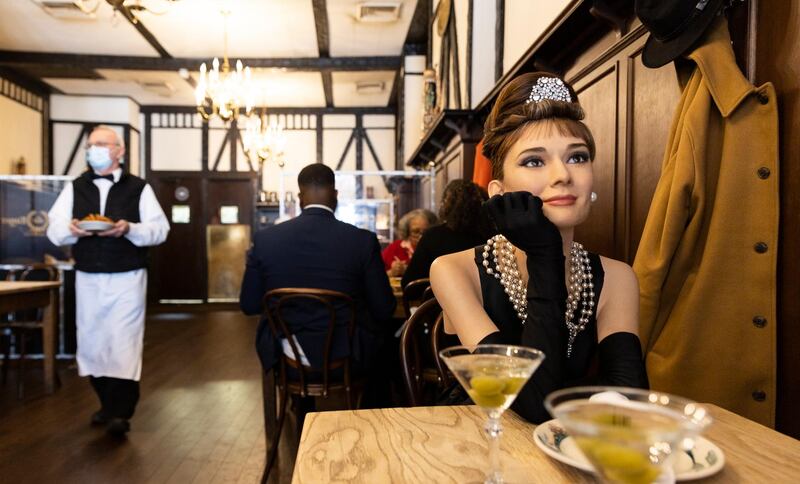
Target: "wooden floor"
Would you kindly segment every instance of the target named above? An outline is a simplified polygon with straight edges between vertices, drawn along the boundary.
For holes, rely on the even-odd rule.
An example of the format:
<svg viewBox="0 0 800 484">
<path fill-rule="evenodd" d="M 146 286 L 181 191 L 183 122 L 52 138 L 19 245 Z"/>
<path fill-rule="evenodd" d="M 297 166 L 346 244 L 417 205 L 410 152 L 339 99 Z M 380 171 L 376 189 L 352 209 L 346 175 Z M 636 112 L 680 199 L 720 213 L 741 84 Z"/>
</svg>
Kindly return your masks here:
<svg viewBox="0 0 800 484">
<path fill-rule="evenodd" d="M 235 311 L 211 312 L 181 312 L 150 314 L 146 328 L 141 397 L 128 439 L 119 441 L 107 436 L 103 429 L 89 427 L 89 418 L 99 405 L 87 379 L 79 378 L 73 362 L 62 362 L 59 373 L 63 384 L 54 395 L 44 396 L 39 385 L 41 370 L 29 371 L 26 378 L 26 400 L 18 402 L 12 377 L 0 391 L 0 482 L 30 483 L 140 483 L 259 482 L 264 462 L 264 442 L 260 368 L 254 349 L 256 321 Z M 294 455 L 291 444 L 281 446 L 281 458 L 274 482 L 289 482 Z M 290 423 L 283 431 L 291 442 L 297 438 Z"/>
</svg>

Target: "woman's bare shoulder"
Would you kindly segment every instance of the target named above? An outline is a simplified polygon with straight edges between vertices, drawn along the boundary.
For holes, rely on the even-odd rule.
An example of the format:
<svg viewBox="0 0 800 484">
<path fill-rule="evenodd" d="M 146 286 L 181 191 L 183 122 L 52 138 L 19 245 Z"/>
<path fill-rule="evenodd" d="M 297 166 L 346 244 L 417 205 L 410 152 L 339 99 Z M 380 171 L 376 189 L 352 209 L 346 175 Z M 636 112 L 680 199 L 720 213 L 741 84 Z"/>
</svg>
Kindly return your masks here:
<svg viewBox="0 0 800 484">
<path fill-rule="evenodd" d="M 479 280 L 477 268 L 474 261 L 474 249 L 470 249 L 453 253 L 438 257 L 431 266 L 430 275 L 431 282 L 436 292 L 437 286 L 451 286 L 457 280 L 463 281 L 475 291 L 475 286 L 479 287 Z"/>
<path fill-rule="evenodd" d="M 626 285 L 634 282 L 638 288 L 638 282 L 635 273 L 630 265 L 622 261 L 609 258 L 604 256 L 600 256 L 601 263 L 604 271 L 606 280 L 612 282 L 614 286 L 621 284 Z"/>
<path fill-rule="evenodd" d="M 469 268 L 474 265 L 474 249 L 469 249 L 445 255 L 439 257 L 434 260 L 433 265 L 435 265 L 452 270 Z"/>
<path fill-rule="evenodd" d="M 628 332 L 638 334 L 639 295 L 638 280 L 633 270 L 627 263 L 601 256 L 601 261 L 605 274 L 603 288 L 600 297 L 597 316 L 598 326 L 598 340 L 602 340 L 606 336 L 615 332 Z"/>
</svg>

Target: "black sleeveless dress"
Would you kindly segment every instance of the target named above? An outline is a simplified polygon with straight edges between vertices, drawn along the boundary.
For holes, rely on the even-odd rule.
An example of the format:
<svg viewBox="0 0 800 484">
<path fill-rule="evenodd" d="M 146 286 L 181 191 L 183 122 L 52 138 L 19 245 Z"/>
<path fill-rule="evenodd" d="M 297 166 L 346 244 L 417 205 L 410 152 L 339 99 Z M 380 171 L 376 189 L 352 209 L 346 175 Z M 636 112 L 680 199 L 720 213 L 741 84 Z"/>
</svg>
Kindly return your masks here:
<svg viewBox="0 0 800 484">
<path fill-rule="evenodd" d="M 500 281 L 493 276 L 488 274 L 482 264 L 482 256 L 483 246 L 475 247 L 475 261 L 478 269 L 484 309 L 490 318 L 498 328 L 504 341 L 520 343 L 523 326 Z M 597 324 L 595 312 L 590 316 L 589 321 L 585 328 L 576 336 L 570 357 L 566 359 L 565 377 L 567 382 L 573 386 L 582 382 L 596 372 L 596 356 L 598 344 Z M 599 255 L 592 253 L 588 254 L 593 277 L 595 297 L 595 308 L 599 307 L 599 298 L 602 290 L 604 279 L 604 272 Z"/>
<path fill-rule="evenodd" d="M 485 337 L 481 342 L 499 342 L 505 344 L 521 344 L 526 339 L 528 345 L 545 351 L 546 361 L 525 385 L 511 407 L 515 412 L 531 422 L 540 423 L 551 418 L 543 404 L 545 396 L 556 389 L 585 385 L 623 386 L 647 389 L 649 385 L 639 339 L 635 334 L 627 332 L 617 332 L 607 336 L 599 343 L 596 315 L 592 313 L 586 326 L 575 338 L 570 356 L 566 357 L 566 326 L 562 327 L 565 341 L 542 341 L 550 350 L 536 344 L 537 335 L 548 338 L 545 333 L 533 333 L 535 326 L 524 327 L 499 281 L 494 276 L 487 274 L 482 264 L 483 245 L 475 248 L 475 262 L 478 269 L 484 309 L 499 331 Z M 595 291 L 594 307 L 598 308 L 605 275 L 600 258 L 597 254 L 588 253 Z M 440 404 L 471 404 L 471 400 L 460 385 L 447 389 L 440 400 Z M 559 320 L 545 323 L 566 325 L 562 315 Z M 564 351 L 563 355 L 552 354 L 552 351 Z"/>
</svg>

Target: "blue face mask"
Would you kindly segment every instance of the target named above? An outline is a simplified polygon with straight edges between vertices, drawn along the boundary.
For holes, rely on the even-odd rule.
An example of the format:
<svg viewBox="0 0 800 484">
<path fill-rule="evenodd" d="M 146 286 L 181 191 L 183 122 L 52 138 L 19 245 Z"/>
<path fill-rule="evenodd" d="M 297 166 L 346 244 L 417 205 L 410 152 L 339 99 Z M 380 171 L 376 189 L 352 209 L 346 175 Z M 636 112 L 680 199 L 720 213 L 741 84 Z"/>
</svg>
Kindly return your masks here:
<svg viewBox="0 0 800 484">
<path fill-rule="evenodd" d="M 108 147 L 92 146 L 86 151 L 86 159 L 90 166 L 96 171 L 104 171 L 113 164 L 110 156 L 110 150 Z"/>
</svg>

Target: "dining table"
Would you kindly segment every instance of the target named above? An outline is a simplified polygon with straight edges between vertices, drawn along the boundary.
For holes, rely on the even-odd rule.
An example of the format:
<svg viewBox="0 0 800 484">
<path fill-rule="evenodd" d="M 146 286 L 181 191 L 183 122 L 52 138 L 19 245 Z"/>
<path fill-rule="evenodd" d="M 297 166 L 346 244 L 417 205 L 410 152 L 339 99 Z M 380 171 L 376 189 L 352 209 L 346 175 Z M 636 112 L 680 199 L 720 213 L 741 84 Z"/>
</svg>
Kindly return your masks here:
<svg viewBox="0 0 800 484">
<path fill-rule="evenodd" d="M 389 277 L 391 288 L 396 301 L 396 304 L 393 316 L 395 319 L 399 319 L 406 320 L 406 315 L 403 303 L 403 292 L 400 277 Z"/>
<path fill-rule="evenodd" d="M 337 411 L 308 414 L 304 423 L 292 479 L 292 483 L 482 483 L 488 463 L 488 443 L 484 431 L 485 415 L 478 407 L 465 405 Z M 770 484 L 800 482 L 800 442 L 715 405 L 707 404 L 707 408 L 714 421 L 703 435 L 725 453 L 725 464 L 719 472 L 703 479 L 703 483 L 739 483 L 762 482 Z M 502 417 L 501 463 L 505 480 L 511 483 L 558 483 L 597 482 L 592 475 L 552 459 L 535 445 L 533 432 L 536 427 L 509 410 Z"/>
<path fill-rule="evenodd" d="M 56 328 L 58 320 L 58 294 L 62 282 L 14 281 L 0 281 L 0 314 L 39 308 L 43 308 L 42 331 L 44 379 L 46 393 L 53 393 L 55 389 L 55 380 Z"/>
</svg>

